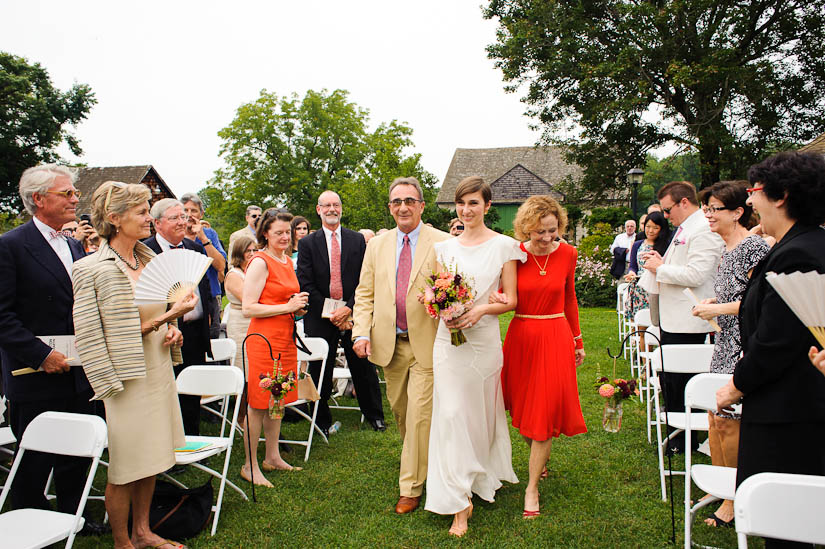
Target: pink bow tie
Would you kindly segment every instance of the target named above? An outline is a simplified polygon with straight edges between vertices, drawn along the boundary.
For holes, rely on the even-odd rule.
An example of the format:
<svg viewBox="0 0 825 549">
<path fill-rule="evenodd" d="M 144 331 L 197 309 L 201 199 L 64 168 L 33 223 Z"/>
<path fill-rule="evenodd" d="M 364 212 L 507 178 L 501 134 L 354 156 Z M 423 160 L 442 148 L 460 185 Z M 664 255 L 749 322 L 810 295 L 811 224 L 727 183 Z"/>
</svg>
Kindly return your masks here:
<svg viewBox="0 0 825 549">
<path fill-rule="evenodd" d="M 60 231 L 57 231 L 53 230 L 48 233 L 50 238 L 51 239 L 60 238 L 65 239 L 65 235 Z"/>
</svg>

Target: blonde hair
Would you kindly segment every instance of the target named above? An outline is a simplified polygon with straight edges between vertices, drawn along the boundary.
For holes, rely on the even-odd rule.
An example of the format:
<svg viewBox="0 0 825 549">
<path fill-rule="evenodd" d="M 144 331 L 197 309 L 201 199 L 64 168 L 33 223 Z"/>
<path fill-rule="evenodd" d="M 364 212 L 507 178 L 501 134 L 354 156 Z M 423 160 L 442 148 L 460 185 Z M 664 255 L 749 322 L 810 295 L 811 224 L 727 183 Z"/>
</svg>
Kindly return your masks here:
<svg viewBox="0 0 825 549">
<path fill-rule="evenodd" d="M 520 240 L 525 241 L 530 239 L 529 233 L 539 226 L 541 219 L 549 215 L 555 216 L 558 222 L 560 235 L 566 232 L 568 220 L 566 210 L 560 205 L 558 201 L 547 195 L 536 195 L 528 198 L 519 208 L 513 223 L 515 237 Z"/>
<path fill-rule="evenodd" d="M 149 188 L 142 184 L 129 184 L 112 181 L 107 181 L 100 185 L 92 196 L 92 224 L 100 237 L 109 240 L 116 233 L 117 229 L 108 218 L 109 214 L 114 213 L 122 215 L 131 208 L 149 201 L 151 194 Z"/>
</svg>

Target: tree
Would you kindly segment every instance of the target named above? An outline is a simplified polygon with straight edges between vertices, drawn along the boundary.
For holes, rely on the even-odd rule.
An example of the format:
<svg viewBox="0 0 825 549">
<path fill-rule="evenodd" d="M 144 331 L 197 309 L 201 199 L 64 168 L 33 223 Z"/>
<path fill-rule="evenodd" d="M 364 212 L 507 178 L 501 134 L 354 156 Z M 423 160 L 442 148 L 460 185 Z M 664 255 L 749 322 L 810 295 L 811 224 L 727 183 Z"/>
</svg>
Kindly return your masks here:
<svg viewBox="0 0 825 549">
<path fill-rule="evenodd" d="M 263 89 L 257 100 L 239 107 L 235 119 L 218 133 L 223 141 L 220 152 L 226 164 L 200 194 L 207 204 L 209 220 L 224 234 L 243 225 L 246 205 L 256 204 L 266 207 L 280 204 L 295 215 L 304 215 L 317 226 L 315 207 L 319 193 L 328 189 L 338 192 L 344 205 L 344 223 L 355 228 L 378 228 L 392 226 L 392 219 L 387 208 L 389 183 L 397 176 L 415 176 L 421 181 L 427 205 L 425 220 L 443 226 L 445 215 L 435 207 L 435 177 L 422 168 L 419 154 L 406 155 L 405 151 L 412 147 L 412 129 L 394 120 L 380 125 L 370 133 L 368 111 L 349 101 L 346 90 L 310 91 L 301 99 L 295 94 L 284 98 Z"/>
<path fill-rule="evenodd" d="M 69 130 L 67 126 L 75 126 L 86 118 L 91 109 L 97 102 L 90 87 L 84 84 L 74 84 L 68 91 L 63 92 L 54 87 L 46 70 L 38 63 L 30 64 L 26 59 L 0 51 L 0 209 L 8 215 L 22 211 L 22 204 L 17 191 L 20 176 L 25 169 L 46 162 L 55 162 L 61 160 L 55 150 L 64 140 L 74 155 L 81 155 L 82 151 L 78 140 Z"/>
<path fill-rule="evenodd" d="M 569 145 L 570 159 L 585 168 L 584 186 L 596 197 L 619 184 L 624 186 L 627 169 L 644 165 L 645 153 L 670 141 L 699 154 L 702 188 L 720 179 L 741 178 L 748 165 L 768 153 L 808 139 L 822 131 L 825 81 L 825 0 L 585 0 L 536 2 L 531 0 L 492 0 L 483 15 L 499 19 L 497 42 L 487 48 L 513 91 L 526 83 L 528 112 L 545 127 L 544 141 Z M 572 139 L 555 138 L 559 132 L 579 134 Z"/>
</svg>

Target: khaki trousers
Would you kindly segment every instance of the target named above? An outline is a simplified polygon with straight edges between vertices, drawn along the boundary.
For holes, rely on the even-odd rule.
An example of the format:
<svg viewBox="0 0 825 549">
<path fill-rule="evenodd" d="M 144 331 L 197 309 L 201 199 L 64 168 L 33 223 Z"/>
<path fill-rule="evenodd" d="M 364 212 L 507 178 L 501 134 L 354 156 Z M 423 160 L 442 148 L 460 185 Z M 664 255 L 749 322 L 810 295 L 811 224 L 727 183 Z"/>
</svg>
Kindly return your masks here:
<svg viewBox="0 0 825 549">
<path fill-rule="evenodd" d="M 422 495 L 427 472 L 429 440 L 433 400 L 433 368 L 425 368 L 416 360 L 408 339 L 397 338 L 393 358 L 384 368 L 386 391 L 403 443 L 400 463 L 399 486 L 401 496 L 418 497 Z"/>
</svg>

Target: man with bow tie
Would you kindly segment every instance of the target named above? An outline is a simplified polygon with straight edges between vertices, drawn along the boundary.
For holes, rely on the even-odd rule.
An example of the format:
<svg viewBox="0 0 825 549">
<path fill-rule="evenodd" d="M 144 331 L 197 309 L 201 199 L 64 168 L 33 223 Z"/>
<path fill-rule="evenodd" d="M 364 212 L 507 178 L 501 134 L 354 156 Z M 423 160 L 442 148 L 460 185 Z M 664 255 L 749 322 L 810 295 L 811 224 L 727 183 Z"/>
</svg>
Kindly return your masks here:
<svg viewBox="0 0 825 549">
<path fill-rule="evenodd" d="M 714 283 L 718 266 L 725 243 L 718 234 L 711 232 L 708 222 L 701 209 L 695 188 L 692 183 L 685 181 L 673 181 L 661 188 L 658 197 L 664 215 L 677 229 L 664 257 L 653 251 L 648 253 L 644 267 L 655 275 L 659 286 L 659 316 L 661 344 L 701 344 L 713 329 L 706 321 L 692 315 L 691 310 L 694 304 L 684 292 L 685 287 L 691 289 L 698 300 L 714 297 Z M 684 389 L 692 374 L 664 373 L 662 377 L 666 408 L 672 412 L 684 412 Z M 684 434 L 671 440 L 669 451 L 679 453 L 684 450 Z"/>
<path fill-rule="evenodd" d="M 80 193 L 74 186 L 76 173 L 63 165 L 47 164 L 30 168 L 23 172 L 19 184 L 19 194 L 32 219 L 0 237 L 0 360 L 2 364 L 3 385 L 8 401 L 11 430 L 19 441 L 28 425 L 41 412 L 54 411 L 91 414 L 95 411 L 90 400 L 93 394 L 82 368 L 69 366 L 71 359 L 48 345 L 37 336 L 74 335 L 72 314 L 73 298 L 71 275 L 73 262 L 85 256 L 85 251 L 79 242 L 61 232 L 63 224 L 75 220 Z M 76 512 L 90 463 L 88 459 L 26 451 L 11 490 L 13 508 L 51 508 L 43 493 L 49 473 L 53 469 L 58 511 L 71 514 Z M 85 533 L 102 533 L 103 526 L 86 522 Z M 37 372 L 26 375 L 12 376 L 13 371 L 31 367 Z"/>
<path fill-rule="evenodd" d="M 183 335 L 183 345 L 181 349 L 183 361 L 181 365 L 175 366 L 175 376 L 179 375 L 181 371 L 190 365 L 204 364 L 207 354 L 212 357 L 208 311 L 203 306 L 213 301 L 208 277 L 204 276 L 195 290 L 198 300 L 197 306 L 178 321 L 178 326 Z M 168 198 L 157 201 L 152 207 L 150 213 L 153 218 L 156 234 L 142 241 L 158 254 L 174 249 L 188 249 L 207 255 L 202 245 L 184 237 L 188 221 L 182 203 L 175 199 Z M 180 407 L 186 435 L 199 435 L 200 413 L 200 397 L 196 395 L 179 395 Z"/>
</svg>

